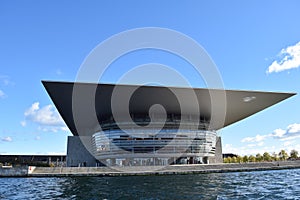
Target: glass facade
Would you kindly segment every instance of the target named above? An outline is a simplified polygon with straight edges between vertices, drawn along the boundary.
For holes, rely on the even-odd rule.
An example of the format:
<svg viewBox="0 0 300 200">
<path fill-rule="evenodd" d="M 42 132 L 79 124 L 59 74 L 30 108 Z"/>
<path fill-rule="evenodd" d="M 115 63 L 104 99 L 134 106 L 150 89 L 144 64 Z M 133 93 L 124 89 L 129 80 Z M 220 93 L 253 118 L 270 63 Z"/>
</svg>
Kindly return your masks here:
<svg viewBox="0 0 300 200">
<path fill-rule="evenodd" d="M 92 138 L 93 152 L 96 158 L 101 162 L 107 165 L 130 166 L 149 166 L 156 165 L 179 164 L 195 164 L 208 163 L 208 157 L 211 157 L 215 155 L 216 142 L 217 135 L 215 131 L 207 130 L 207 122 L 201 121 L 200 123 L 192 120 L 176 120 L 168 118 L 162 122 L 159 120 L 154 121 L 149 128 L 150 119 L 144 118 L 135 118 L 133 122 L 122 122 L 122 129 L 113 121 L 107 121 L 101 123 L 102 130 L 93 134 Z M 139 125 L 137 129 L 135 125 Z M 158 127 L 163 127 L 160 129 L 156 128 Z"/>
</svg>

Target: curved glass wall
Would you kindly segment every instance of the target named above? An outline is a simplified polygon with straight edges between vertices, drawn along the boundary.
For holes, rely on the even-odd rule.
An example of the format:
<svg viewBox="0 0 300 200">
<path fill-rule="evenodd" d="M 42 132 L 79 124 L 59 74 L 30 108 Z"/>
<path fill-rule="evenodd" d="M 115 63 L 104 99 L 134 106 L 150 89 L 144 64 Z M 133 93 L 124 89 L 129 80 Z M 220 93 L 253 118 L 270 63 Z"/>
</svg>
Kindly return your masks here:
<svg viewBox="0 0 300 200">
<path fill-rule="evenodd" d="M 193 164 L 208 163 L 208 158 L 215 155 L 216 138 L 217 136 L 216 131 L 202 130 L 207 125 L 204 123 L 199 124 L 188 121 L 180 125 L 180 130 L 175 122 L 168 122 L 168 121 L 163 124 L 163 129 L 155 129 L 155 122 L 154 127 L 148 128 L 143 128 L 140 123 L 140 128 L 130 130 L 131 124 L 129 123 L 122 124 L 129 128 L 123 130 L 116 128 L 116 124 L 112 123 L 108 123 L 101 127 L 107 127 L 102 131 L 96 132 L 92 137 L 93 150 L 96 158 L 105 164 L 112 165 L 127 166 L 138 165 L 156 165 L 179 164 Z M 161 127 L 161 123 L 157 122 L 157 125 Z"/>
</svg>

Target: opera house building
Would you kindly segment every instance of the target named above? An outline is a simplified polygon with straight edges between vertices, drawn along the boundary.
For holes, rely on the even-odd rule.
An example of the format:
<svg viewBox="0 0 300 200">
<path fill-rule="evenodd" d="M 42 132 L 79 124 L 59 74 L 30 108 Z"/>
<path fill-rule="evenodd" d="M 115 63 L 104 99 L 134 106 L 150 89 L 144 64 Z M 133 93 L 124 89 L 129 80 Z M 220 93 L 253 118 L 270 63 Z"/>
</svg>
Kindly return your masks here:
<svg viewBox="0 0 300 200">
<path fill-rule="evenodd" d="M 216 133 L 220 129 L 250 116 L 290 97 L 295 94 L 289 93 L 231 90 L 196 88 L 126 85 L 49 81 L 42 81 L 43 84 L 61 116 L 73 135 L 68 137 L 67 152 L 67 166 L 146 166 L 176 164 L 200 164 L 219 163 L 223 162 L 221 137 Z"/>
</svg>

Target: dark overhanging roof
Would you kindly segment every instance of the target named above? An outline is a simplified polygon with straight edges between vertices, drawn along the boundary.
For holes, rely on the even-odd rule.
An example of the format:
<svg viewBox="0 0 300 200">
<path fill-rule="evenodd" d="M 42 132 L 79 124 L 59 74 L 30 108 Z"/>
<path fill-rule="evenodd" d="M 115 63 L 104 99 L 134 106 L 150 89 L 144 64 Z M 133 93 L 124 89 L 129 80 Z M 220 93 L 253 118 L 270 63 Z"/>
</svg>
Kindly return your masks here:
<svg viewBox="0 0 300 200">
<path fill-rule="evenodd" d="M 99 121 L 107 119 L 112 115 L 111 100 L 113 92 L 116 87 L 125 94 L 130 91 L 135 90 L 130 99 L 129 107 L 130 113 L 141 114 L 148 114 L 150 107 L 154 104 L 161 104 L 168 113 L 181 114 L 180 104 L 185 108 L 185 114 L 195 115 L 199 109 L 201 117 L 208 119 L 213 115 L 211 108 L 213 104 L 216 110 L 224 110 L 224 122 L 212 124 L 211 129 L 217 130 L 243 119 L 288 98 L 296 94 L 294 93 L 286 93 L 236 90 L 224 90 L 216 89 L 194 88 L 167 87 L 154 86 L 120 85 L 108 84 L 63 82 L 51 81 L 42 81 L 43 84 L 61 116 L 70 130 L 75 135 L 92 135 L 95 131 L 95 127 L 99 125 Z M 191 92 L 196 95 L 197 105 L 191 102 Z M 116 108 L 118 113 L 126 112 L 126 108 L 120 106 Z M 78 102 L 75 105 L 77 110 L 75 114 L 73 109 L 74 105 L 74 96 Z M 173 93 L 179 94 L 182 97 L 179 101 Z M 90 114 L 94 111 L 97 115 L 98 120 Z M 213 103 L 211 97 L 219 100 Z M 75 121 L 80 121 L 80 124 L 75 126 Z M 92 108 L 89 106 L 95 102 Z M 73 88 L 76 88 L 76 92 L 74 92 Z M 119 99 L 120 103 L 123 100 Z"/>
</svg>

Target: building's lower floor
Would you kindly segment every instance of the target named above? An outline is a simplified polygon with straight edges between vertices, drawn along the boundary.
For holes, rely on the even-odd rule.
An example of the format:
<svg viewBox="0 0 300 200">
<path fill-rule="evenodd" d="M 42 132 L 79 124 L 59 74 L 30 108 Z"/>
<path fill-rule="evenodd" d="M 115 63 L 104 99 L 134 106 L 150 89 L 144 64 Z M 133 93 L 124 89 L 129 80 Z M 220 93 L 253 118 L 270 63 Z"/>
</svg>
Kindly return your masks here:
<svg viewBox="0 0 300 200">
<path fill-rule="evenodd" d="M 83 137 L 77 136 L 68 136 L 67 157 L 67 166 L 72 167 L 84 167 L 105 166 L 103 165 L 110 166 L 160 166 L 178 164 L 200 164 L 221 163 L 223 162 L 222 151 L 221 137 L 216 137 L 214 148 L 214 153 L 212 154 L 191 153 L 185 150 L 185 152 L 180 152 L 172 154 L 168 153 L 169 154 L 164 154 L 158 151 L 143 152 L 124 151 L 120 154 L 95 154 L 95 145 L 93 145 L 93 139 L 87 136 Z"/>
</svg>

